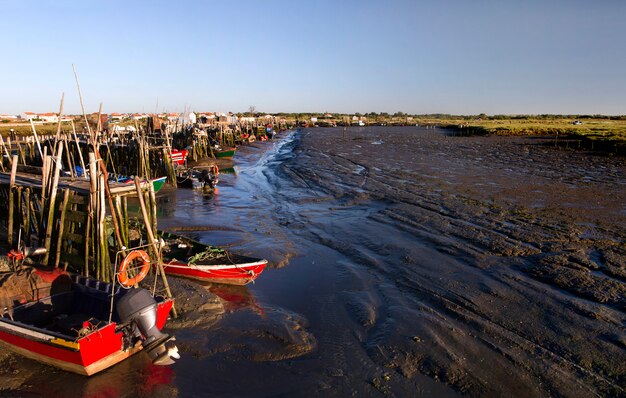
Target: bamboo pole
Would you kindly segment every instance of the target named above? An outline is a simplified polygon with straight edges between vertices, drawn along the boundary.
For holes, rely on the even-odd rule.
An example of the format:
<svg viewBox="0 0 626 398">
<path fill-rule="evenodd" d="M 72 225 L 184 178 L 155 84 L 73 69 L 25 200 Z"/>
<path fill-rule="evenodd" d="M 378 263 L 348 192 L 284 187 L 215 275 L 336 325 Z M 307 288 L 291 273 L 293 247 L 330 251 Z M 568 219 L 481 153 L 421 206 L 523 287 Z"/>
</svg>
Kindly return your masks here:
<svg viewBox="0 0 626 398">
<path fill-rule="evenodd" d="M 83 102 L 79 81 L 76 70 L 74 66 L 74 64 L 72 64 L 72 66 L 74 73 L 78 91 L 80 103 L 82 111 L 86 125 L 88 133 L 94 145 L 94 151 L 96 148 L 96 142 L 95 138 L 92 133 L 86 114 Z"/>
<path fill-rule="evenodd" d="M 141 210 L 144 221 L 149 239 L 155 250 L 158 254 L 157 259 L 157 272 L 161 277 L 167 294 L 170 299 L 172 296 L 166 276 L 164 270 L 160 253 L 160 246 L 155 237 L 152 228 L 144 201 L 141 187 L 139 178 L 136 175 L 135 180 L 135 184 L 139 200 Z M 172 306 L 172 313 L 175 318 L 177 317 L 176 307 Z"/>
<path fill-rule="evenodd" d="M 26 246 L 30 246 L 31 238 L 31 216 L 30 218 L 31 195 L 30 197 L 31 188 L 27 187 L 24 192 L 24 203 L 25 207 L 24 220 L 24 239 Z"/>
<path fill-rule="evenodd" d="M 41 146 L 40 141 L 37 134 L 35 126 L 31 118 L 30 120 L 31 128 L 33 132 L 33 133 L 37 146 L 40 156 L 43 163 L 44 156 Z"/>
<path fill-rule="evenodd" d="M 61 127 L 61 123 L 63 113 L 64 99 L 64 93 L 62 93 L 62 97 L 61 99 L 58 117 L 57 130 L 56 134 L 55 139 L 56 140 L 58 141 L 60 137 Z"/>
<path fill-rule="evenodd" d="M 102 102 L 100 102 L 99 108 L 97 125 L 96 130 L 96 134 L 101 133 L 102 131 L 101 114 L 102 116 Z"/>
<path fill-rule="evenodd" d="M 91 152 L 87 155 L 89 156 L 90 180 L 90 188 L 89 213 L 87 229 L 87 238 L 90 238 L 96 229 L 95 221 L 97 213 L 97 204 L 96 200 L 97 186 L 97 180 L 98 176 L 96 162 L 94 153 Z M 91 246 L 86 243 L 86 259 L 88 260 L 90 249 L 94 247 L 95 239 L 91 239 Z M 97 254 L 95 250 L 93 251 L 94 265 L 97 265 Z M 87 276 L 89 272 L 88 262 L 86 261 Z"/>
<path fill-rule="evenodd" d="M 66 159 L 68 163 L 68 167 L 70 170 L 70 175 L 72 178 L 76 176 L 76 174 L 74 166 L 72 160 L 70 148 L 68 144 L 67 138 L 67 134 L 63 134 L 63 139 L 62 139 L 65 145 L 66 149 L 65 153 L 66 155 Z"/>
<path fill-rule="evenodd" d="M 83 170 L 83 177 L 85 177 L 87 172 L 87 171 L 82 153 L 82 152 L 78 138 L 76 132 L 74 121 L 72 119 L 71 123 L 72 125 L 73 137 L 77 147 L 77 149 L 79 156 L 80 163 Z"/>
<path fill-rule="evenodd" d="M 46 230 L 44 247 L 46 248 L 46 253 L 44 259 L 44 264 L 47 265 L 48 264 L 51 240 L 52 236 L 54 220 L 54 214 L 57 190 L 60 174 L 60 163 L 62 156 L 64 147 L 61 141 L 58 151 L 58 155 L 55 161 L 56 166 L 54 169 L 54 178 L 52 184 L 50 188 L 50 194 L 48 202 L 48 216 L 45 231 Z"/>
<path fill-rule="evenodd" d="M 120 233 L 123 246 L 128 246 L 128 237 L 126 229 L 123 226 L 127 224 L 123 214 L 122 209 L 122 203 L 121 196 L 117 195 L 115 197 L 115 203 L 114 201 L 116 215 L 119 217 L 120 223 Z"/>
<path fill-rule="evenodd" d="M 8 226 L 8 242 L 11 247 L 13 246 L 13 226 L 14 204 L 14 195 L 15 181 L 17 169 L 17 155 L 13 155 L 12 166 L 10 178 L 9 193 L 9 203 Z"/>
<path fill-rule="evenodd" d="M 99 160 L 100 170 L 103 176 L 103 180 L 104 190 L 106 191 L 106 195 L 108 199 L 108 204 L 111 211 L 112 219 L 114 228 L 114 232 L 119 248 L 126 255 L 123 242 L 120 231 L 118 220 L 113 203 L 109 185 L 108 180 L 108 175 L 104 161 L 100 158 Z M 104 199 L 103 204 L 104 206 Z"/>
<path fill-rule="evenodd" d="M 15 201 L 14 212 L 16 208 L 17 210 L 17 220 L 18 230 L 21 230 L 23 226 L 22 207 L 22 194 L 24 187 L 20 185 L 19 185 L 14 188 L 16 192 L 15 193 Z M 19 244 L 19 238 L 18 240 L 18 246 Z"/>
<path fill-rule="evenodd" d="M 1 134 L 0 136 L 0 144 L 2 147 L 5 153 L 5 154 L 9 161 L 9 165 L 12 166 L 12 159 L 7 147 Z"/>
<path fill-rule="evenodd" d="M 21 145 L 19 141 L 19 140 L 16 139 L 16 144 L 18 148 L 19 157 L 21 158 L 23 164 L 26 165 L 26 159 Z"/>
<path fill-rule="evenodd" d="M 105 195 L 105 184 L 104 175 L 100 174 L 99 180 L 98 195 L 99 208 L 98 231 L 99 242 L 98 243 L 100 262 L 99 261 L 100 276 L 100 280 L 107 281 L 113 281 L 110 277 L 110 261 L 108 261 L 108 242 L 106 238 L 106 229 L 105 218 L 106 214 Z"/>
<path fill-rule="evenodd" d="M 57 243 L 55 261 L 53 266 L 58 269 L 62 247 L 65 218 L 69 199 L 70 189 L 64 189 L 64 193 L 63 200 L 60 210 L 60 223 L 58 231 Z"/>
<path fill-rule="evenodd" d="M 47 154 L 47 147 L 44 148 L 44 154 L 42 172 L 42 179 L 41 200 L 40 207 L 41 211 L 39 225 L 43 225 L 44 216 L 43 215 L 44 211 L 43 211 L 47 203 L 47 192 L 50 170 L 51 158 Z"/>
</svg>

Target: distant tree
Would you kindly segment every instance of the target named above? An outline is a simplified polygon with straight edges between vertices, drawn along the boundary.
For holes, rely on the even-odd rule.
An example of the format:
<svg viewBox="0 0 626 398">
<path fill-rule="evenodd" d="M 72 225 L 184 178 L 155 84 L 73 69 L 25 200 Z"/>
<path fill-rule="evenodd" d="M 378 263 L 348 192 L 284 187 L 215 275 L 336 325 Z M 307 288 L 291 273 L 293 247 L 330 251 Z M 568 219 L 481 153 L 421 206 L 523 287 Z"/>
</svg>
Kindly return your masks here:
<svg viewBox="0 0 626 398">
<path fill-rule="evenodd" d="M 256 113 L 257 111 L 256 106 L 252 105 L 250 105 L 248 109 L 248 113 L 252 115 Z"/>
</svg>

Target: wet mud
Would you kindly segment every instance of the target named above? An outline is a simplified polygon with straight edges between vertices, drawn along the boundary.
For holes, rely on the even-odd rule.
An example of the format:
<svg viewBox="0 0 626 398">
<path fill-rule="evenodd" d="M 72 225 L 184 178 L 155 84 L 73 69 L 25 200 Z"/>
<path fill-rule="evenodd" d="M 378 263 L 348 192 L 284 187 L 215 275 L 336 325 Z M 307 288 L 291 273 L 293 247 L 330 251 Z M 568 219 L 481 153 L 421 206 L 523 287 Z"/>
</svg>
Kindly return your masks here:
<svg viewBox="0 0 626 398">
<path fill-rule="evenodd" d="M 305 131 L 295 149 L 295 158 L 284 165 L 284 171 L 297 184 L 318 191 L 317 199 L 329 203 L 326 217 L 298 217 L 307 234 L 346 256 L 345 264 L 338 266 L 346 309 L 361 328 L 359 333 L 370 360 L 407 378 L 421 373 L 466 395 L 565 396 L 623 395 L 626 381 L 626 335 L 624 331 L 626 248 L 626 184 L 624 159 L 556 149 L 541 140 L 505 137 L 450 137 L 441 131 L 421 129 L 370 129 Z M 362 206 L 362 218 L 353 215 Z"/>
<path fill-rule="evenodd" d="M 217 195 L 187 190 L 166 190 L 159 198 L 159 227 L 249 255 L 267 258 L 271 263 L 253 286 L 231 287 L 170 278 L 181 318 L 169 321 L 166 328 L 176 335 L 182 358 L 169 368 L 154 367 L 140 354 L 107 371 L 86 380 L 7 353 L 0 357 L 2 394 L 22 396 L 364 396 L 622 396 L 626 394 L 626 278 L 626 160 L 552 147 L 548 140 L 507 137 L 452 137 L 437 129 L 378 127 L 364 128 L 305 129 L 283 135 L 279 139 L 240 148 L 234 159 L 234 173 L 220 175 Z"/>
</svg>

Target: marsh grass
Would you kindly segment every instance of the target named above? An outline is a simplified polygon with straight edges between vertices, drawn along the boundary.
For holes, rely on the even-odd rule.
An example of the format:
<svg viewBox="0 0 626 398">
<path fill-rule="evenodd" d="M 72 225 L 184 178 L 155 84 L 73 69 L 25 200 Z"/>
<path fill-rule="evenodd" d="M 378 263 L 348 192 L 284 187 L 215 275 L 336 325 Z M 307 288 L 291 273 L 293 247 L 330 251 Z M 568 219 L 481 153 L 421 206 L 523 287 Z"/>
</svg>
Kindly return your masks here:
<svg viewBox="0 0 626 398">
<path fill-rule="evenodd" d="M 538 119 L 529 118 L 525 119 L 512 118 L 508 119 L 462 119 L 416 118 L 418 124 L 435 125 L 453 128 L 471 128 L 477 132 L 492 135 L 567 135 L 584 137 L 592 139 L 626 141 L 626 120 L 615 120 L 607 118 L 592 118 L 580 119 L 581 124 L 576 125 L 572 123 L 577 119 L 570 118 Z"/>
</svg>

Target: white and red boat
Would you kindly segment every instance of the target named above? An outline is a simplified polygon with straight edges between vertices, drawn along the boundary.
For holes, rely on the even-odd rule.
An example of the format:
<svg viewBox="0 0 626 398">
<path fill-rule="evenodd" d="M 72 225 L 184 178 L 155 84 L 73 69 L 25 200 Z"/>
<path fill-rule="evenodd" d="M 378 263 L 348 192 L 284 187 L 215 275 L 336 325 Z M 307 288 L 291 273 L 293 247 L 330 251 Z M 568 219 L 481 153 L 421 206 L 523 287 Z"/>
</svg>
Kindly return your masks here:
<svg viewBox="0 0 626 398">
<path fill-rule="evenodd" d="M 183 150 L 172 149 L 171 152 L 171 158 L 172 162 L 178 166 L 181 166 L 185 164 L 187 160 L 188 154 L 188 150 L 183 149 Z"/>
<path fill-rule="evenodd" d="M 114 365 L 145 349 L 157 364 L 172 364 L 174 358 L 180 358 L 170 336 L 160 332 L 173 305 L 173 300 L 153 295 L 145 289 L 124 289 L 119 286 L 76 275 L 71 275 L 58 269 L 46 270 L 30 267 L 25 267 L 17 271 L 0 274 L 0 296 L 3 313 L 0 317 L 0 346 L 24 356 L 71 372 L 90 376 Z M 15 286 L 22 286 L 21 290 Z"/>
<path fill-rule="evenodd" d="M 236 254 L 217 247 L 210 246 L 176 234 L 160 231 L 159 234 L 165 245 L 162 250 L 165 274 L 224 284 L 239 285 L 245 285 L 256 280 L 268 263 L 266 259 L 255 258 Z"/>
</svg>

